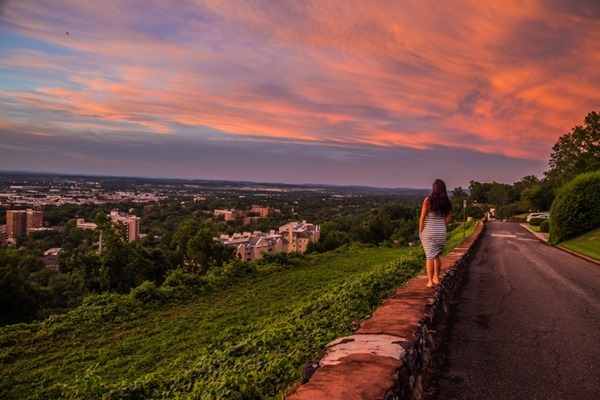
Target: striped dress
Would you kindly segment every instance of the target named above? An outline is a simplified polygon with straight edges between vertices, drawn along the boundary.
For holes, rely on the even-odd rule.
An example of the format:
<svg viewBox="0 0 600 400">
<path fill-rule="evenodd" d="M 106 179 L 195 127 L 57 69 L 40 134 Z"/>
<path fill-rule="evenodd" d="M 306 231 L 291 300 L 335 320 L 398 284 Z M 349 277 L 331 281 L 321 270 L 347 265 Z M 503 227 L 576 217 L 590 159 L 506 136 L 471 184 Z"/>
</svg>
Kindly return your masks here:
<svg viewBox="0 0 600 400">
<path fill-rule="evenodd" d="M 444 214 L 428 211 L 424 223 L 423 229 L 420 234 L 420 238 L 425 252 L 426 258 L 430 260 L 436 258 L 441 253 L 446 241 L 446 228 Z"/>
</svg>

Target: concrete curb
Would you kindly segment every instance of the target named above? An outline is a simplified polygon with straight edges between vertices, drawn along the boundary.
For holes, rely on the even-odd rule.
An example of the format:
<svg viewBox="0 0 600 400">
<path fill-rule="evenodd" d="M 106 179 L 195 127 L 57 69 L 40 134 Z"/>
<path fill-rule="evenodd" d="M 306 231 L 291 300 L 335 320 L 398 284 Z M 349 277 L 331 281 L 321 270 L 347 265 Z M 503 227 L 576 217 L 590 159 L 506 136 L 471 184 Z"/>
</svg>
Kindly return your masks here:
<svg viewBox="0 0 600 400">
<path fill-rule="evenodd" d="M 600 266 L 600 260 L 597 260 L 569 249 L 559 245 L 552 246 L 555 247 L 573 255 L 577 257 L 593 263 Z"/>
<path fill-rule="evenodd" d="M 590 262 L 600 265 L 600 261 L 582 254 L 569 249 L 560 245 L 549 245 L 571 254 L 575 256 Z M 530 232 L 534 234 L 537 238 L 546 243 L 548 242 L 548 239 L 544 237 L 538 233 L 532 230 L 525 224 L 519 224 Z"/>
<path fill-rule="evenodd" d="M 423 375 L 429 366 L 438 342 L 437 329 L 449 312 L 451 299 L 460 286 L 467 271 L 466 264 L 486 227 L 480 221 L 473 233 L 442 259 L 441 281 L 438 287 L 426 288 L 427 277 L 423 274 L 412 279 L 374 311 L 371 317 L 360 324 L 360 328 L 352 335 L 338 339 L 327 345 L 325 354 L 313 375 L 290 396 L 289 400 L 328 400 L 379 399 L 386 400 L 423 399 Z"/>
</svg>

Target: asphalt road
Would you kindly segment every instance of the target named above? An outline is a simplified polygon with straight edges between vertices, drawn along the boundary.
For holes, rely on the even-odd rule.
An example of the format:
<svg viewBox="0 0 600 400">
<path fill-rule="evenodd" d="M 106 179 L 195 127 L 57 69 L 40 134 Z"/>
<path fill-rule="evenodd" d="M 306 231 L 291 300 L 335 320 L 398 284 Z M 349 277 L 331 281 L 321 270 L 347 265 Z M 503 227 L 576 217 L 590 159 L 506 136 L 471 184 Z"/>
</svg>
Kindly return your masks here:
<svg viewBox="0 0 600 400">
<path fill-rule="evenodd" d="M 440 355 L 434 366 L 439 371 L 431 383 L 429 399 L 513 399 L 544 400 L 561 399 L 593 400 L 600 399 L 600 266 L 546 245 L 518 224 L 488 223 L 483 239 L 470 264 L 467 281 L 457 299 L 457 303 L 446 329 Z"/>
</svg>

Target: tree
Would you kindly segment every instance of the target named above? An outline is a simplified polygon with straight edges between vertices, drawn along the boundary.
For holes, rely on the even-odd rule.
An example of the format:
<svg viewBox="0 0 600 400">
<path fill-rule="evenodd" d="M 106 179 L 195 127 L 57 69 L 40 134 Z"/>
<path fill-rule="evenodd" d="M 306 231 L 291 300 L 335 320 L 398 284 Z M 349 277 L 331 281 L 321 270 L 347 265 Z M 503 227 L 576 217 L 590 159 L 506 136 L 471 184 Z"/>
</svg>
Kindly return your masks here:
<svg viewBox="0 0 600 400">
<path fill-rule="evenodd" d="M 471 196 L 471 200 L 477 201 L 479 204 L 488 203 L 488 194 L 492 187 L 492 183 L 482 183 L 472 180 L 470 183 L 469 188 Z"/>
<path fill-rule="evenodd" d="M 493 182 L 491 188 L 487 194 L 488 202 L 498 207 L 505 205 L 509 203 L 513 200 L 512 195 L 512 185 L 504 184 Z"/>
<path fill-rule="evenodd" d="M 550 170 L 546 172 L 546 178 L 552 182 L 554 188 L 558 188 L 578 175 L 587 172 L 591 172 L 600 170 L 600 114 L 592 110 L 586 117 L 584 121 L 584 125 L 575 126 L 570 133 L 567 133 L 560 137 L 554 146 L 549 162 Z"/>
<path fill-rule="evenodd" d="M 205 274 L 211 266 L 221 266 L 232 259 L 234 250 L 223 245 L 214 239 L 218 233 L 215 225 L 209 220 L 200 223 L 193 219 L 189 219 L 181 224 L 173 236 L 172 244 L 176 247 L 183 258 L 184 262 L 184 268 L 190 272 L 196 273 Z"/>
<path fill-rule="evenodd" d="M 124 293 L 128 291 L 134 284 L 132 271 L 127 267 L 133 256 L 131 246 L 124 240 L 125 234 L 124 226 L 121 224 L 113 224 L 111 220 L 103 213 L 98 213 L 95 220 L 97 228 L 101 235 L 102 250 L 100 256 L 101 267 L 99 272 L 100 276 L 100 284 L 102 290 L 112 290 Z"/>
<path fill-rule="evenodd" d="M 0 267 L 0 325 L 17 322 L 35 319 L 39 307 L 38 294 L 29 282 L 27 282 L 19 268 L 13 265 L 9 265 L 5 267 Z"/>
</svg>

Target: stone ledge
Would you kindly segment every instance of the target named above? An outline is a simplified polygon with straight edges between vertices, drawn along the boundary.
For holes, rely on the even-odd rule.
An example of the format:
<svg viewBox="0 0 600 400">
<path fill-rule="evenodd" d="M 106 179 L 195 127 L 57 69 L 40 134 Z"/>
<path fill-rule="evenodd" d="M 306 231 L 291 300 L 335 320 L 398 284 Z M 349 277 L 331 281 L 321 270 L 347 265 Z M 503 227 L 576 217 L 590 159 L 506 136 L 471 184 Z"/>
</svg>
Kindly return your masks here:
<svg viewBox="0 0 600 400">
<path fill-rule="evenodd" d="M 309 382 L 299 387 L 295 394 L 287 398 L 289 399 L 334 400 L 361 399 L 385 399 L 386 394 L 395 384 L 396 371 L 402 367 L 403 361 L 391 357 L 360 353 L 347 355 L 340 364 L 332 365 L 326 365 L 318 369 Z"/>
<path fill-rule="evenodd" d="M 358 354 L 368 354 L 378 356 L 389 357 L 400 361 L 405 349 L 399 344 L 407 340 L 397 336 L 383 334 L 379 335 L 374 335 L 354 334 L 354 335 L 337 339 L 326 346 L 327 350 L 326 355 L 320 360 L 319 365 L 321 367 L 328 365 L 337 365 L 343 362 L 343 359 L 348 356 Z"/>
<path fill-rule="evenodd" d="M 353 335 L 337 339 L 327 345 L 325 354 L 319 363 L 319 367 L 309 381 L 298 388 L 288 399 L 292 400 L 379 399 L 388 400 L 423 399 L 422 375 L 428 366 L 436 347 L 436 331 L 438 323 L 449 313 L 449 301 L 462 282 L 468 257 L 478 242 L 485 225 L 481 222 L 476 225 L 475 232 L 442 259 L 441 282 L 437 288 L 426 288 L 427 277 L 423 274 L 412 279 L 403 287 L 398 289 L 391 298 L 383 301 L 381 306 L 375 310 L 370 318 L 362 322 Z"/>
</svg>

